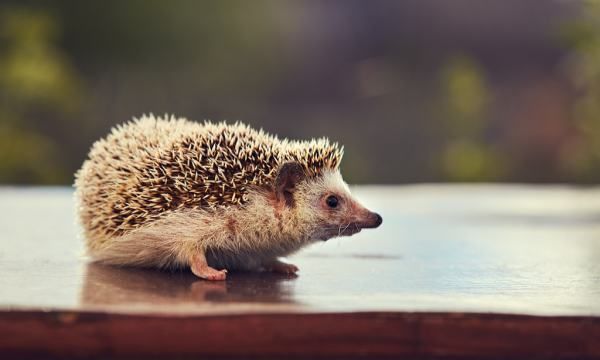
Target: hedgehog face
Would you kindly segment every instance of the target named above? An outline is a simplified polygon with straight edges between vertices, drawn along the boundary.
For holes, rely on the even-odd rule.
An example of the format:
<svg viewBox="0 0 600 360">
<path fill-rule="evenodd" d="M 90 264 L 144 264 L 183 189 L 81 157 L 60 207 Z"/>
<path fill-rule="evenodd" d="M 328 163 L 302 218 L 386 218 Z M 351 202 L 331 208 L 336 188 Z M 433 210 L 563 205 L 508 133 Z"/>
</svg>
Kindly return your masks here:
<svg viewBox="0 0 600 360">
<path fill-rule="evenodd" d="M 365 208 L 353 198 L 347 185 L 342 178 L 339 170 L 329 170 L 314 178 L 303 179 L 287 194 L 290 198 L 289 204 L 294 208 L 298 223 L 305 228 L 305 232 L 310 234 L 311 239 L 324 241 L 337 236 L 350 236 L 359 232 L 364 228 L 377 228 L 382 222 L 381 216 Z M 295 174 L 292 182 L 302 178 L 301 175 Z"/>
</svg>

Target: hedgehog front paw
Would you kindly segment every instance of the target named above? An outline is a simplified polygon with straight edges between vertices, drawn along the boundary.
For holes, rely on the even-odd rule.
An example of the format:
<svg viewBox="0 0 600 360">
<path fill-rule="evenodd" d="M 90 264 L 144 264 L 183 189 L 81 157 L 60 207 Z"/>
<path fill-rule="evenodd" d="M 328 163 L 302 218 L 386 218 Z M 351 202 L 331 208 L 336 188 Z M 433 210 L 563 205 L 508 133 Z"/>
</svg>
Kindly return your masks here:
<svg viewBox="0 0 600 360">
<path fill-rule="evenodd" d="M 296 265 L 287 263 L 277 260 L 265 266 L 265 270 L 270 271 L 275 273 L 286 274 L 291 275 L 289 274 L 294 274 L 299 271 L 299 269 Z"/>
</svg>

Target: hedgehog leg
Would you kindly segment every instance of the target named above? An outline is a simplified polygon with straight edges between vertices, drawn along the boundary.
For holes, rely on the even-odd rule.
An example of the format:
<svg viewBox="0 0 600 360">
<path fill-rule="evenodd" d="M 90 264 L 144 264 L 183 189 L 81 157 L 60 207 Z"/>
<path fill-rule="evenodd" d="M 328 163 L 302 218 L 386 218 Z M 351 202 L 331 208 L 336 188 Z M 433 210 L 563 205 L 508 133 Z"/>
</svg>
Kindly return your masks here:
<svg viewBox="0 0 600 360">
<path fill-rule="evenodd" d="M 299 268 L 295 265 L 287 263 L 284 262 L 277 259 L 274 260 L 264 265 L 264 269 L 267 271 L 283 274 L 294 274 L 299 271 Z"/>
<path fill-rule="evenodd" d="M 209 266 L 206 259 L 205 255 L 202 251 L 192 256 L 191 261 L 191 271 L 197 276 L 203 279 L 215 281 L 222 280 L 226 279 L 227 270 L 217 270 Z"/>
</svg>

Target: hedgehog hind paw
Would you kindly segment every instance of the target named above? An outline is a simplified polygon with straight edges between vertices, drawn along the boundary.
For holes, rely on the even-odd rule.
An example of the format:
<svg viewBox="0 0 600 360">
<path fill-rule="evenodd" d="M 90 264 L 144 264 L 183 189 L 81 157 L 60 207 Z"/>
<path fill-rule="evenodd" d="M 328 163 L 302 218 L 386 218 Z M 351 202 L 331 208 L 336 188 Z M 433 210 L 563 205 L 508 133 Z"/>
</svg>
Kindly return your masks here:
<svg viewBox="0 0 600 360">
<path fill-rule="evenodd" d="M 192 273 L 198 277 L 207 280 L 215 281 L 226 280 L 227 274 L 227 269 L 219 270 L 215 269 L 209 266 L 201 267 L 197 267 L 192 264 L 191 269 Z"/>
<path fill-rule="evenodd" d="M 224 270 L 219 270 L 208 267 L 201 269 L 195 269 L 192 265 L 192 272 L 198 277 L 205 280 L 218 281 L 227 279 L 227 270 L 223 269 Z"/>
<path fill-rule="evenodd" d="M 213 268 L 208 265 L 204 256 L 203 255 L 199 255 L 192 258 L 192 262 L 190 267 L 193 274 L 200 278 L 207 280 L 214 281 L 219 281 L 226 280 L 227 274 L 227 269 L 218 270 Z"/>
</svg>

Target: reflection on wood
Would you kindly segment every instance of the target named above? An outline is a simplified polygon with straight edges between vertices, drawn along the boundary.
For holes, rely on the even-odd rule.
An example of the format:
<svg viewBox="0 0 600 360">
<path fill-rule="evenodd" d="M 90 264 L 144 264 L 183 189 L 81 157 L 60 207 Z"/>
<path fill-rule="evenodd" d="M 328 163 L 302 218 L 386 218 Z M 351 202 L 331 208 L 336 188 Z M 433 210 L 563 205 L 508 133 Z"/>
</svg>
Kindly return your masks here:
<svg viewBox="0 0 600 360">
<path fill-rule="evenodd" d="M 198 307 L 219 303 L 293 303 L 292 297 L 285 283 L 293 281 L 296 276 L 267 273 L 234 273 L 228 282 L 211 282 L 199 279 L 189 272 L 168 272 L 151 269 L 116 267 L 93 263 L 87 264 L 81 300 L 82 306 L 90 308 L 108 305 L 126 305 L 131 307 L 140 306 L 144 304 L 184 306 L 188 304 Z"/>
</svg>

